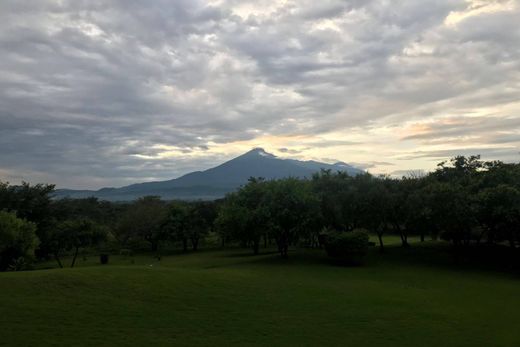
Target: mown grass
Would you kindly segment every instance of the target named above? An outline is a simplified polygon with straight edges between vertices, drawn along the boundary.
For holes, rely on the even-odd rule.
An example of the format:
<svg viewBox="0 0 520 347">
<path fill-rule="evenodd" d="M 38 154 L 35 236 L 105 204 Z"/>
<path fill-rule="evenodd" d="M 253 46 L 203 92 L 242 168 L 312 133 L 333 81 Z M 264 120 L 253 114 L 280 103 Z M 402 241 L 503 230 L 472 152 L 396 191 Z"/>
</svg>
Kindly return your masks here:
<svg viewBox="0 0 520 347">
<path fill-rule="evenodd" d="M 250 256 L 247 250 L 206 251 L 195 254 L 165 256 L 159 261 L 151 256 L 111 257 L 109 266 L 100 266 L 95 256 L 80 260 L 79 267 L 0 274 L 0 345 L 11 346 L 232 346 L 520 346 L 520 280 L 512 275 L 436 264 L 415 256 L 419 245 L 415 245 L 408 251 L 393 245 L 382 255 L 373 249 L 364 267 L 352 268 L 331 265 L 320 250 L 292 251 L 287 262 L 273 254 Z"/>
</svg>

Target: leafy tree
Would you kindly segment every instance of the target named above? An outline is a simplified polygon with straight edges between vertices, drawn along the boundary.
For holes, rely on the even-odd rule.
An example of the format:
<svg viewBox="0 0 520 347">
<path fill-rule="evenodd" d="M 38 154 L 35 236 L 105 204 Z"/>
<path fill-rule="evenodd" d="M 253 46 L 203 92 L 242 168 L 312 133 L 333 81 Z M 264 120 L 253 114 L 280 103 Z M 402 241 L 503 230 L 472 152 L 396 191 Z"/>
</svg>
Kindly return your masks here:
<svg viewBox="0 0 520 347">
<path fill-rule="evenodd" d="M 378 236 L 380 251 L 384 252 L 383 234 L 388 231 L 389 217 L 388 203 L 389 196 L 387 188 L 382 179 L 367 174 L 355 176 L 354 183 L 356 191 L 355 198 L 355 204 L 358 205 L 360 224 L 371 233 Z"/>
<path fill-rule="evenodd" d="M 189 207 L 187 203 L 175 201 L 169 204 L 167 213 L 165 221 L 161 229 L 166 233 L 168 239 L 175 241 L 182 241 L 183 246 L 183 250 L 186 252 L 188 250 L 189 226 L 188 213 L 189 215 Z"/>
<path fill-rule="evenodd" d="M 159 197 L 153 196 L 148 196 L 139 199 L 130 205 L 124 213 L 116 230 L 116 236 L 121 243 L 125 246 L 131 240 L 143 240 L 149 243 L 152 251 L 158 251 L 159 241 L 167 239 L 167 235 L 163 226 L 167 219 L 168 210 L 165 203 Z"/>
<path fill-rule="evenodd" d="M 356 213 L 355 196 L 355 191 L 352 177 L 342 172 L 333 173 L 329 170 L 323 170 L 319 173 L 313 175 L 312 182 L 313 193 L 319 198 L 321 213 L 324 227 L 336 230 L 351 230 L 355 228 L 358 223 L 358 214 Z"/>
<path fill-rule="evenodd" d="M 462 156 L 457 156 L 451 159 L 449 162 L 442 162 L 437 165 L 437 170 L 432 174 L 439 182 L 456 182 L 466 187 L 475 176 L 484 169 L 485 165 L 480 159 L 480 155 L 477 155 L 468 157 Z"/>
<path fill-rule="evenodd" d="M 0 211 L 0 271 L 4 271 L 14 262 L 20 258 L 29 259 L 33 257 L 35 248 L 38 244 L 38 239 L 35 233 L 36 225 L 23 219 L 17 218 L 15 214 L 11 212 Z"/>
<path fill-rule="evenodd" d="M 51 196 L 54 189 L 54 185 L 44 184 L 40 184 L 32 185 L 23 181 L 21 185 L 11 185 L 6 182 L 0 182 L 0 210 L 3 210 L 16 213 L 17 217 L 34 223 L 36 226 L 36 234 L 40 241 L 37 251 L 37 255 L 44 258 L 48 253 L 48 239 L 47 235 L 53 227 L 54 222 L 53 215 L 51 211 Z"/>
<path fill-rule="evenodd" d="M 512 248 L 515 248 L 516 244 L 519 240 L 520 232 L 520 191 L 514 187 L 502 184 L 495 187 L 486 188 L 479 192 L 477 197 L 478 201 L 478 208 L 477 217 L 482 226 L 483 225 L 488 236 L 488 242 L 507 240 Z"/>
<path fill-rule="evenodd" d="M 468 245 L 472 237 L 472 231 L 476 223 L 475 216 L 468 191 L 460 185 L 452 183 L 433 183 L 428 187 L 431 198 L 430 203 L 432 210 L 432 219 L 435 223 L 438 229 L 442 232 L 441 237 L 447 240 L 453 241 L 456 246 L 463 245 Z"/>
<path fill-rule="evenodd" d="M 319 201 L 312 193 L 311 187 L 306 181 L 302 181 L 295 178 L 288 178 L 279 180 L 267 182 L 267 194 L 265 200 L 265 205 L 266 213 L 269 217 L 269 232 L 271 237 L 276 241 L 280 254 L 283 258 L 287 258 L 289 245 L 297 242 L 299 236 L 304 232 L 308 230 L 310 226 L 315 224 L 315 220 L 319 213 Z"/>
<path fill-rule="evenodd" d="M 214 204 L 210 202 L 198 201 L 190 204 L 188 210 L 187 218 L 188 218 L 187 225 L 188 223 L 187 235 L 191 242 L 193 251 L 198 250 L 199 241 L 209 233 L 216 218 L 216 213 Z"/>
<path fill-rule="evenodd" d="M 261 179 L 251 178 L 247 184 L 235 193 L 229 195 L 224 203 L 219 210 L 219 214 L 216 223 L 223 237 L 237 240 L 244 244 L 252 247 L 254 254 L 258 254 L 261 237 L 266 234 L 270 227 L 270 218 L 267 207 L 267 189 L 268 187 L 267 182 Z"/>
<path fill-rule="evenodd" d="M 428 202 L 429 198 L 424 188 L 415 187 L 417 188 L 409 194 L 405 202 L 408 215 L 408 220 L 407 225 L 409 229 L 419 234 L 420 234 L 421 242 L 424 242 L 426 234 L 432 235 L 436 234 L 434 221 L 432 219 L 432 210 Z"/>
<path fill-rule="evenodd" d="M 88 197 L 90 198 L 78 199 L 73 199 L 67 198 L 51 201 L 51 210 L 50 212 L 55 219 L 59 221 L 80 218 L 85 218 L 106 226 L 114 227 L 118 217 L 125 205 L 123 204 L 117 204 L 106 201 L 101 201 L 94 197 Z"/>
<path fill-rule="evenodd" d="M 56 228 L 52 233 L 51 242 L 51 248 L 54 256 L 59 266 L 63 268 L 63 265 L 60 258 L 65 251 L 73 251 L 73 256 L 70 267 L 74 267 L 79 250 L 98 245 L 106 239 L 106 230 L 101 226 L 87 219 L 75 219 L 73 220 L 67 220 L 58 224 Z"/>
</svg>

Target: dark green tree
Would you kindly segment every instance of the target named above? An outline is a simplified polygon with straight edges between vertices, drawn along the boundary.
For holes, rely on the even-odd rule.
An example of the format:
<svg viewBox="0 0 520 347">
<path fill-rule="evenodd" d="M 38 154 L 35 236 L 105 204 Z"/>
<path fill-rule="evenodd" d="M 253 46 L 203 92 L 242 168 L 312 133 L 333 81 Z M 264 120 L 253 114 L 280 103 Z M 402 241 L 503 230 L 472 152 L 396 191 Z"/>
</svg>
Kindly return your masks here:
<svg viewBox="0 0 520 347">
<path fill-rule="evenodd" d="M 149 243 L 152 251 L 156 252 L 159 246 L 159 242 L 166 239 L 167 235 L 163 226 L 167 219 L 168 211 L 166 204 L 158 197 L 154 196 L 146 196 L 137 200 L 130 205 L 123 214 L 115 231 L 116 237 L 120 242 L 124 246 L 128 245 L 130 241 L 139 241 L 143 240 Z"/>
<path fill-rule="evenodd" d="M 0 271 L 5 271 L 14 262 L 21 257 L 27 261 L 33 259 L 35 247 L 38 245 L 38 239 L 35 233 L 36 229 L 36 225 L 23 219 L 18 218 L 14 213 L 10 212 L 0 211 Z"/>
<path fill-rule="evenodd" d="M 80 249 L 84 249 L 97 246 L 106 239 L 107 234 L 105 228 L 87 219 L 75 219 L 60 222 L 52 233 L 51 244 L 53 253 L 56 260 L 60 267 L 64 267 L 60 258 L 66 250 L 67 251 L 72 252 L 72 259 L 70 267 L 74 267 Z"/>
</svg>

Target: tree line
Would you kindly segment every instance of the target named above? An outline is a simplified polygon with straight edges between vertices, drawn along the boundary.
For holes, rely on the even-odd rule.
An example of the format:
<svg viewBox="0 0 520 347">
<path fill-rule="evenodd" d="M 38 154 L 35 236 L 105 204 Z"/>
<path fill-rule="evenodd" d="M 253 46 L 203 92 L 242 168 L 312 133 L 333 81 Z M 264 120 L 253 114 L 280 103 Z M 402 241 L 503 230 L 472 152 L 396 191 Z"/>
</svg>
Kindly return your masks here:
<svg viewBox="0 0 520 347">
<path fill-rule="evenodd" d="M 321 171 L 309 179 L 288 178 L 276 180 L 254 178 L 236 191 L 217 201 L 177 201 L 165 202 L 154 196 L 144 197 L 130 203 L 111 203 L 93 198 L 74 200 L 68 199 L 52 200 L 54 186 L 42 184 L 11 185 L 0 182 L 0 270 L 24 268 L 33 260 L 53 258 L 63 268 L 63 255 L 72 256 L 70 266 L 74 266 L 78 253 L 85 249 L 95 249 L 105 252 L 149 250 L 158 254 L 166 246 L 196 251 L 209 234 L 219 238 L 221 245 L 238 245 L 251 248 L 256 255 L 262 247 L 275 246 L 282 257 L 287 257 L 291 246 L 321 247 L 335 240 L 339 242 L 332 248 L 336 254 L 349 242 L 365 242 L 369 239 L 359 233 L 367 233 L 377 236 L 378 246 L 384 252 L 386 235 L 399 235 L 403 247 L 410 247 L 409 237 L 414 234 L 422 239 L 441 239 L 451 242 L 456 250 L 475 245 L 502 245 L 517 250 L 520 246 L 520 164 L 509 164 L 498 161 L 484 162 L 477 156 L 459 156 L 437 165 L 436 170 L 425 175 L 411 175 L 397 179 L 387 176 L 376 176 L 366 173 L 352 177 L 342 172 Z"/>
<path fill-rule="evenodd" d="M 96 198 L 53 200 L 54 185 L 42 184 L 32 185 L 26 182 L 19 185 L 10 185 L 6 182 L 0 182 L 0 271 L 27 267 L 32 261 L 39 260 L 54 259 L 60 267 L 75 265 L 79 253 L 88 250 L 105 253 L 150 251 L 159 253 L 160 243 L 181 244 L 184 251 L 198 249 L 200 241 L 206 237 L 213 229 L 213 222 L 216 217 L 216 201 L 199 201 L 187 202 L 181 201 L 165 202 L 155 196 L 147 196 L 132 202 L 118 203 L 101 201 Z M 67 265 L 62 261 L 65 257 L 72 259 Z"/>
<path fill-rule="evenodd" d="M 287 179 L 271 181 L 251 179 L 248 184 L 226 198 L 221 206 L 216 223 L 225 238 L 238 240 L 250 245 L 256 254 L 262 238 L 276 241 L 281 255 L 286 257 L 288 245 L 302 243 L 310 246 L 317 246 L 323 243 L 324 236 L 336 233 L 346 233 L 361 229 L 377 236 L 380 249 L 384 251 L 384 235 L 399 235 L 403 247 L 409 247 L 409 235 L 418 235 L 423 242 L 427 238 L 448 240 L 457 248 L 466 247 L 472 244 L 507 244 L 514 249 L 520 247 L 520 165 L 503 163 L 499 161 L 483 162 L 479 156 L 459 156 L 437 165 L 437 169 L 426 175 L 411 175 L 397 179 L 386 176 L 374 176 L 368 173 L 354 176 L 341 172 L 321 171 L 308 180 Z"/>
</svg>

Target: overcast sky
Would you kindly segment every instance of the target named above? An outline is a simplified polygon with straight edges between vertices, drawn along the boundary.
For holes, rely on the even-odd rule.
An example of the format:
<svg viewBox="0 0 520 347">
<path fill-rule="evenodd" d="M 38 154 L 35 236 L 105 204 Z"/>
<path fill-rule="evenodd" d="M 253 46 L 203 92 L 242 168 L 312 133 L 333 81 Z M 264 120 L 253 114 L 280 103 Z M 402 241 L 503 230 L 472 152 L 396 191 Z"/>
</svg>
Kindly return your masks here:
<svg viewBox="0 0 520 347">
<path fill-rule="evenodd" d="M 39 1 L 1 0 L 0 11 L 0 180 L 56 183 L 58 187 L 93 188 L 172 178 L 191 171 L 209 168 L 255 147 L 262 147 L 275 155 L 300 159 L 341 160 L 363 167 L 374 173 L 397 173 L 409 170 L 432 170 L 437 162 L 457 154 L 481 154 L 483 158 L 520 162 L 520 0 L 506 1 L 477 0 L 331 1 L 300 0 L 288 1 L 189 0 L 167 1 Z"/>
</svg>

